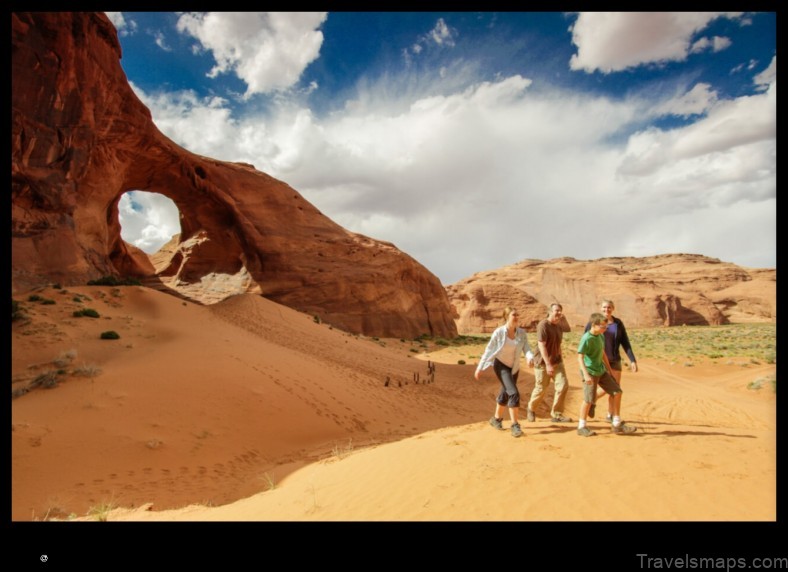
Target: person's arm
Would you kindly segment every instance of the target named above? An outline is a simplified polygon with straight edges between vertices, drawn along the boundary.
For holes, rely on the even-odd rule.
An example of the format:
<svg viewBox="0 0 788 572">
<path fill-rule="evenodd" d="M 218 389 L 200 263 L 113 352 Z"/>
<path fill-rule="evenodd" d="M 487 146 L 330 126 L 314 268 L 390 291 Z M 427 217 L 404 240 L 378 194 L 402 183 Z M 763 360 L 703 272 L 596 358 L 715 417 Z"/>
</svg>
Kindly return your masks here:
<svg viewBox="0 0 788 572">
<path fill-rule="evenodd" d="M 546 343 L 543 341 L 538 341 L 538 348 L 544 362 L 546 371 L 547 371 L 548 375 L 552 375 L 553 370 L 553 366 L 549 359 L 548 352 L 547 353 Z"/>
<path fill-rule="evenodd" d="M 624 349 L 626 354 L 630 361 L 630 368 L 633 373 L 638 371 L 638 368 L 635 356 L 623 322 L 619 321 L 621 345 Z"/>
<path fill-rule="evenodd" d="M 612 376 L 612 368 L 610 364 L 609 359 L 606 353 L 603 350 L 602 354 L 603 362 L 606 369 L 608 373 Z"/>
<path fill-rule="evenodd" d="M 594 383 L 592 377 L 588 371 L 584 359 L 584 355 L 582 352 L 578 352 L 578 360 L 580 368 L 584 383 L 590 384 Z"/>
<path fill-rule="evenodd" d="M 486 362 L 494 355 L 498 348 L 498 337 L 499 331 L 497 328 L 493 333 L 481 358 L 480 359 L 473 377 L 478 380 Z"/>
<path fill-rule="evenodd" d="M 533 367 L 534 363 L 534 354 L 532 350 L 528 340 L 527 333 L 523 329 L 523 336 L 524 340 L 523 351 L 529 367 Z"/>
<path fill-rule="evenodd" d="M 558 324 L 562 331 L 566 333 L 571 332 L 571 327 L 566 317 L 562 314 L 560 321 L 559 319 L 559 324 Z"/>
</svg>

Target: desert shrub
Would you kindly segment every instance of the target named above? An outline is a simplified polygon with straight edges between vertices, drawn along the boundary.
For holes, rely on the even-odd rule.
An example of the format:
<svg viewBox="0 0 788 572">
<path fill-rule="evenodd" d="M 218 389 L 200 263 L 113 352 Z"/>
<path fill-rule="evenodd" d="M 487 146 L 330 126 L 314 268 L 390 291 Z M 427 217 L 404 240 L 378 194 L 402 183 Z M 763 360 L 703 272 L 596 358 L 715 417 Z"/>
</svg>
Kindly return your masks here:
<svg viewBox="0 0 788 572">
<path fill-rule="evenodd" d="M 57 283 L 52 286 L 54 289 L 58 289 L 58 290 L 62 289 L 62 285 L 58 283 Z"/>
<path fill-rule="evenodd" d="M 52 299 L 45 299 L 41 300 L 41 303 L 45 305 L 52 305 L 56 304 L 56 301 Z"/>
<path fill-rule="evenodd" d="M 37 302 L 43 300 L 43 299 L 40 295 L 34 294 L 33 294 L 28 297 L 28 301 L 33 302 Z"/>
<path fill-rule="evenodd" d="M 51 388 L 57 386 L 57 372 L 51 370 L 43 373 L 39 375 L 32 381 L 30 383 L 28 387 L 31 389 L 38 387 Z"/>
<path fill-rule="evenodd" d="M 100 316 L 98 312 L 94 309 L 88 308 L 77 310 L 73 312 L 73 317 L 80 317 L 85 316 L 95 318 L 99 318 Z"/>
<path fill-rule="evenodd" d="M 101 368 L 94 364 L 84 364 L 72 370 L 73 375 L 77 375 L 87 377 L 94 377 L 101 373 Z"/>
<path fill-rule="evenodd" d="M 18 320 L 24 317 L 21 307 L 18 301 L 12 299 L 12 321 Z"/>
<path fill-rule="evenodd" d="M 464 365 L 466 364 L 465 360 L 460 359 L 457 363 L 460 365 Z"/>
<path fill-rule="evenodd" d="M 117 507 L 114 501 L 104 501 L 97 505 L 90 507 L 88 515 L 101 522 L 106 522 L 108 519 L 109 513 Z"/>
<path fill-rule="evenodd" d="M 319 324 L 321 323 L 321 320 L 319 316 L 318 315 L 314 315 L 313 318 L 314 323 Z"/>
<path fill-rule="evenodd" d="M 14 399 L 23 395 L 29 392 L 29 388 L 27 387 L 21 387 L 12 390 L 12 399 Z"/>
<path fill-rule="evenodd" d="M 100 339 L 118 339 L 121 337 L 120 336 L 117 332 L 113 331 L 105 331 L 100 334 Z"/>
<path fill-rule="evenodd" d="M 110 275 L 106 275 L 98 279 L 88 281 L 88 285 L 116 286 L 127 285 L 136 285 L 138 286 L 142 284 L 139 280 L 132 278 L 124 278 L 122 279 L 115 276 Z"/>
</svg>

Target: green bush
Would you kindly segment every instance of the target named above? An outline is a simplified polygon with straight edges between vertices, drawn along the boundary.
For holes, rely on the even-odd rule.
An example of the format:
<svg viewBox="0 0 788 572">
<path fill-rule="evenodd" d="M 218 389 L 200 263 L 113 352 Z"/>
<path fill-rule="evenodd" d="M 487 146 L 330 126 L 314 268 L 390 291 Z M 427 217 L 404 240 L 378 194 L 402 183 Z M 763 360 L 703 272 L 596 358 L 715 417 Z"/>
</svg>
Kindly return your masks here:
<svg viewBox="0 0 788 572">
<path fill-rule="evenodd" d="M 36 294 L 33 294 L 28 297 L 28 301 L 33 302 L 42 301 L 43 299 L 42 297 Z"/>
<path fill-rule="evenodd" d="M 100 334 L 100 339 L 118 339 L 121 337 L 120 336 L 117 332 L 113 331 L 105 331 Z"/>
<path fill-rule="evenodd" d="M 80 317 L 85 316 L 94 318 L 98 318 L 100 317 L 99 313 L 95 310 L 90 308 L 86 308 L 78 310 L 73 312 L 73 317 Z"/>
</svg>

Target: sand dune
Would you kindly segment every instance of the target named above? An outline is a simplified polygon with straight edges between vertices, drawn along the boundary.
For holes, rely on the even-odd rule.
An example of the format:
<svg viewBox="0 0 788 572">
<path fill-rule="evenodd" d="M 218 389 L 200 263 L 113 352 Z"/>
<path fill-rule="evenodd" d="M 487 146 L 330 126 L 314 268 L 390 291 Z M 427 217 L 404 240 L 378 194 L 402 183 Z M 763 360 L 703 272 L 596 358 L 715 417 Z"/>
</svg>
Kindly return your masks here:
<svg viewBox="0 0 788 572">
<path fill-rule="evenodd" d="M 342 332 L 295 311 L 253 295 L 238 296 L 206 308 L 142 287 L 84 287 L 39 292 L 56 304 L 23 303 L 28 321 L 12 325 L 12 389 L 55 367 L 51 362 L 65 352 L 75 350 L 58 387 L 34 390 L 12 401 L 12 520 L 93 519 L 101 506 L 110 521 L 775 521 L 777 517 L 776 396 L 771 390 L 749 391 L 747 383 L 776 371 L 775 365 L 751 365 L 746 359 L 691 367 L 642 358 L 638 374 L 624 374 L 624 417 L 640 429 L 634 436 L 615 436 L 600 419 L 590 423 L 599 435 L 581 439 L 573 425 L 552 424 L 543 410 L 535 423 L 523 423 L 524 437 L 516 439 L 487 425 L 498 384 L 489 370 L 479 383 L 472 379 L 474 364 L 458 365 L 452 351 L 426 353 L 413 341 L 371 339 Z M 571 371 L 567 413 L 575 419 L 582 393 Z M 70 374 L 81 365 L 102 369 L 94 378 Z M 526 368 L 520 380 L 521 392 L 529 395 L 534 379 Z M 97 309 L 99 319 L 71 315 L 80 306 Z M 439 364 L 430 384 L 425 357 Z M 100 332 L 117 330 L 120 340 L 100 340 Z"/>
</svg>

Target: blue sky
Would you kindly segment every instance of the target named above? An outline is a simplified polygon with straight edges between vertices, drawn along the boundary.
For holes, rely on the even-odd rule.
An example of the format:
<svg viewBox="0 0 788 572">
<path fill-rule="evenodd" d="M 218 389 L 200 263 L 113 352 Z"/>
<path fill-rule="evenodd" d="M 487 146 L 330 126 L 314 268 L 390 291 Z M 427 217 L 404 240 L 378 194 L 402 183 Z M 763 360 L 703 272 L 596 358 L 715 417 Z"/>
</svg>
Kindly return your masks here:
<svg viewBox="0 0 788 572">
<path fill-rule="evenodd" d="M 394 243 L 437 275 L 443 284 L 523 260 L 568 256 L 585 260 L 609 256 L 644 256 L 667 253 L 698 253 L 749 267 L 776 267 L 776 15 L 772 13 L 604 13 L 518 12 L 158 13 L 107 13 L 117 28 L 123 51 L 121 64 L 135 92 L 150 109 L 158 129 L 187 150 L 221 160 L 246 162 L 292 186 L 326 215 L 349 230 Z M 119 209 L 124 239 L 151 253 L 178 231 L 177 209 L 160 195 L 137 192 L 125 194 Z"/>
</svg>

